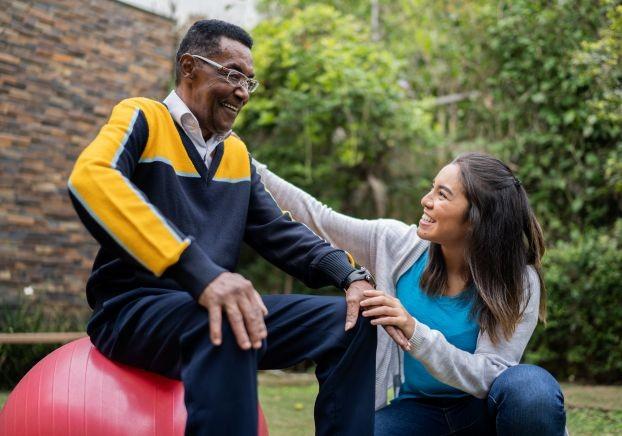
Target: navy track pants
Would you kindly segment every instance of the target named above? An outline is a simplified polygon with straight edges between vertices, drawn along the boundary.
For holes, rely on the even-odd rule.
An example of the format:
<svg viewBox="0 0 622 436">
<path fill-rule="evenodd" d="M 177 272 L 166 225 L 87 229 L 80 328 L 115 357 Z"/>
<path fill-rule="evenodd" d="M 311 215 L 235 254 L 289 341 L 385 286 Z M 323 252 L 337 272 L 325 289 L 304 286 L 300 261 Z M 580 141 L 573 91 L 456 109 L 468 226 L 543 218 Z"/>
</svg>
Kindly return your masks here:
<svg viewBox="0 0 622 436">
<path fill-rule="evenodd" d="M 110 299 L 94 312 L 86 329 L 93 343 L 105 355 L 113 360 L 180 380 L 184 383 L 187 418 L 186 435 L 257 435 L 257 369 L 278 369 L 290 367 L 306 359 L 315 361 L 319 390 L 314 412 L 317 435 L 372 435 L 374 427 L 374 402 L 376 329 L 360 315 L 356 327 L 344 333 L 346 307 L 344 298 L 306 295 L 274 295 L 262 296 L 269 313 L 265 319 L 268 335 L 261 349 L 245 351 L 239 348 L 225 315 L 223 319 L 222 345 L 213 347 L 209 337 L 208 312 L 187 293 L 162 289 L 140 288 Z"/>
</svg>

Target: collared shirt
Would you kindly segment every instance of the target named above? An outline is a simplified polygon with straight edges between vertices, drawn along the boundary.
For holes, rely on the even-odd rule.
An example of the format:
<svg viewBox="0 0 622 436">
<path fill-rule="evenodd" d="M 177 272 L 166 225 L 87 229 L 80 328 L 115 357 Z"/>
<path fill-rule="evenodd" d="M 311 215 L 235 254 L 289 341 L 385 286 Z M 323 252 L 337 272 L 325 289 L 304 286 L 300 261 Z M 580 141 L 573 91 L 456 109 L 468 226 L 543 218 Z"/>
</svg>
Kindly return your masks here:
<svg viewBox="0 0 622 436">
<path fill-rule="evenodd" d="M 231 130 L 223 135 L 212 135 L 209 139 L 204 140 L 199 123 L 195 116 L 173 89 L 170 94 L 165 98 L 163 102 L 167 107 L 172 117 L 176 123 L 180 125 L 186 134 L 191 140 L 208 169 L 212 160 L 212 154 L 218 144 L 225 140 L 231 134 Z"/>
</svg>

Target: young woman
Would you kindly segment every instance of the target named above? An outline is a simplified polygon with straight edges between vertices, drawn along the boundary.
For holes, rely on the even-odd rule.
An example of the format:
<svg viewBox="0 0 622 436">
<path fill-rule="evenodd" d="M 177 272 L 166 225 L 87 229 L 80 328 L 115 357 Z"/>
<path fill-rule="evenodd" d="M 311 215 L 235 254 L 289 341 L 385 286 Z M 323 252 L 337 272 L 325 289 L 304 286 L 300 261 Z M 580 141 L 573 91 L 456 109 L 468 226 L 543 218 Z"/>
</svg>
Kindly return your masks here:
<svg viewBox="0 0 622 436">
<path fill-rule="evenodd" d="M 540 316 L 545 314 L 545 295 L 540 268 L 540 260 L 544 250 L 542 232 L 529 204 L 526 192 L 507 166 L 493 156 L 469 152 L 458 157 L 438 173 L 429 192 L 421 200 L 423 214 L 417 226 L 387 219 L 362 220 L 339 214 L 299 189 L 276 176 L 259 163 L 255 165 L 265 184 L 280 206 L 334 245 L 348 251 L 375 275 L 378 291 L 366 291 L 362 315 L 371 318 L 371 323 L 398 330 L 409 340 L 402 339 L 401 350 L 383 329 L 379 329 L 376 363 L 376 406 L 375 433 L 379 435 L 414 434 L 470 434 L 555 435 L 564 434 L 565 420 L 563 397 L 559 385 L 547 371 L 536 366 L 518 364 Z M 387 392 L 393 386 L 398 396 L 386 407 Z"/>
</svg>

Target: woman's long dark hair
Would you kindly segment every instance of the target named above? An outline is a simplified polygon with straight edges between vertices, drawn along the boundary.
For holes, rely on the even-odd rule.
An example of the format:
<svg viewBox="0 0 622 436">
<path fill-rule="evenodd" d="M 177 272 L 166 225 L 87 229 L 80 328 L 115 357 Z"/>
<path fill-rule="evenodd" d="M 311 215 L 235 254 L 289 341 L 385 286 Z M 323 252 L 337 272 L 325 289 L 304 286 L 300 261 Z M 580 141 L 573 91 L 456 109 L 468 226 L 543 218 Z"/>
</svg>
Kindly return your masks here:
<svg viewBox="0 0 622 436">
<path fill-rule="evenodd" d="M 541 273 L 541 258 L 544 253 L 544 242 L 541 228 L 533 212 L 522 184 L 505 164 L 492 156 L 480 153 L 467 153 L 459 156 L 451 163 L 459 165 L 463 187 L 468 203 L 468 207 L 465 219 L 470 223 L 465 255 L 468 268 L 466 282 L 475 286 L 476 290 L 472 315 L 476 318 L 482 332 L 487 332 L 493 342 L 499 341 L 499 330 L 506 339 L 510 338 L 526 307 L 524 288 L 528 281 L 527 270 L 528 264 L 534 267 L 540 283 L 540 319 L 544 321 L 546 309 L 546 294 Z M 429 261 L 421 279 L 421 287 L 430 295 L 442 295 L 448 284 L 447 272 L 440 245 L 432 242 L 429 251 Z"/>
</svg>

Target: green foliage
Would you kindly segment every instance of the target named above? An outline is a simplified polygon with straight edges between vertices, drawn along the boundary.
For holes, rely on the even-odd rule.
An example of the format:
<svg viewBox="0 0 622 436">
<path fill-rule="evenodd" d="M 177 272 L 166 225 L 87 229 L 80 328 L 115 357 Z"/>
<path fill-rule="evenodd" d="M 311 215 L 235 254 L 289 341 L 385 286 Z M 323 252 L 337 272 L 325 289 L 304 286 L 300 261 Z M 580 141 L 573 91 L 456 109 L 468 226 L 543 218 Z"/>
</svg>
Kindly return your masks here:
<svg viewBox="0 0 622 436">
<path fill-rule="evenodd" d="M 551 238 L 565 238 L 568 228 L 607 227 L 622 213 L 622 178 L 622 7 L 617 0 L 575 0 L 560 2 L 521 0 L 506 2 L 491 0 L 474 0 L 467 2 L 423 0 L 393 2 L 378 0 L 380 41 L 402 64 L 411 97 L 424 101 L 434 102 L 433 97 L 460 94 L 472 96 L 453 104 L 427 107 L 426 113 L 434 116 L 446 138 L 433 142 L 437 150 L 448 149 L 438 157 L 444 158 L 466 149 L 483 149 L 497 154 L 516 168 L 530 194 L 537 213 Z M 336 2 L 327 0 L 326 3 L 356 16 L 363 28 L 371 27 L 371 1 Z M 271 7 L 264 1 L 264 8 L 274 14 L 290 14 L 311 4 L 306 0 L 288 0 Z"/>
<path fill-rule="evenodd" d="M 352 16 L 342 14 L 330 6 L 316 5 L 297 11 L 291 16 L 264 21 L 253 32 L 257 43 L 254 52 L 256 75 L 260 78 L 262 86 L 245 110 L 236 129 L 246 138 L 257 157 L 266 161 L 283 176 L 313 192 L 320 193 L 323 200 L 346 211 L 372 215 L 379 210 L 363 195 L 355 197 L 352 193 L 371 189 L 369 180 L 372 176 L 391 187 L 395 179 L 433 171 L 433 166 L 405 167 L 394 164 L 394 158 L 401 153 L 424 155 L 434 136 L 430 124 L 430 119 L 418 105 L 408 97 L 400 83 L 403 79 L 403 64 L 379 44 L 371 43 L 367 29 Z"/>
<path fill-rule="evenodd" d="M 342 13 L 355 16 L 368 31 L 372 39 L 380 42 L 397 58 L 404 62 L 405 79 L 410 87 L 411 97 L 421 100 L 428 96 L 436 96 L 469 90 L 483 79 L 486 64 L 479 55 L 481 43 L 486 39 L 481 30 L 488 24 L 483 20 L 492 16 L 497 6 L 497 2 L 488 0 L 473 0 L 466 2 L 452 2 L 433 0 L 349 0 L 345 1 L 325 0 L 320 3 L 330 5 Z M 288 16 L 303 8 L 313 4 L 318 4 L 318 0 L 291 0 L 277 1 L 264 0 L 259 2 L 262 12 L 270 16 Z M 376 35 L 371 35 L 373 32 L 372 3 L 376 3 L 378 12 Z"/>
<path fill-rule="evenodd" d="M 568 227 L 609 226 L 620 213 L 620 195 L 614 191 L 606 174 L 614 171 L 621 147 L 622 95 L 622 60 L 620 48 L 622 7 L 612 8 L 612 2 L 574 1 L 571 8 L 567 2 L 546 2 L 516 1 L 504 4 L 500 16 L 486 29 L 486 44 L 481 54 L 494 61 L 496 70 L 487 78 L 482 89 L 490 98 L 488 109 L 478 108 L 483 123 L 499 127 L 487 134 L 492 150 L 514 164 L 527 187 L 537 213 L 551 236 L 565 237 Z"/>
<path fill-rule="evenodd" d="M 420 194 L 438 165 L 432 145 L 439 141 L 431 126 L 431 119 L 416 101 L 411 100 L 404 88 L 405 76 L 403 63 L 380 44 L 371 42 L 368 29 L 352 15 L 342 14 L 329 5 L 316 5 L 301 9 L 293 8 L 291 14 L 264 21 L 252 32 L 256 42 L 254 53 L 256 75 L 262 84 L 240 117 L 235 129 L 246 141 L 256 157 L 265 162 L 276 172 L 339 210 L 359 216 L 374 216 L 390 214 L 408 220 L 418 211 Z M 258 289 L 272 291 L 287 289 L 296 292 L 309 292 L 300 283 L 293 282 L 245 249 L 242 255 L 242 273 L 252 278 Z"/>
<path fill-rule="evenodd" d="M 2 333 L 61 331 L 79 331 L 84 329 L 85 321 L 85 315 L 77 312 L 45 312 L 43 303 L 35 297 L 21 297 L 15 301 L 9 302 L 3 302 L 0 306 L 0 329 Z M 59 344 L 0 344 L 0 385 L 0 389 L 12 389 L 27 372 L 41 359 L 59 346 Z"/>
<path fill-rule="evenodd" d="M 601 380 L 620 380 L 619 351 L 620 330 L 615 298 L 622 267 L 616 252 L 620 243 L 618 218 L 622 215 L 622 6 L 619 0 L 518 1 L 474 0 L 463 2 L 428 0 L 285 0 L 277 2 L 259 1 L 263 13 L 270 18 L 256 29 L 258 77 L 266 79 L 266 86 L 250 104 L 241 129 L 257 156 L 274 170 L 336 208 L 358 216 L 377 217 L 383 209 L 369 181 L 378 177 L 385 187 L 386 215 L 410 222 L 419 212 L 418 201 L 430 177 L 454 155 L 467 150 L 490 151 L 509 163 L 523 181 L 551 248 L 544 267 L 550 289 L 549 326 L 537 332 L 530 356 L 562 376 Z M 254 263 L 255 270 L 272 288 L 285 281 L 282 275 L 267 272 L 267 267 Z"/>
<path fill-rule="evenodd" d="M 622 220 L 618 220 L 612 232 L 608 235 L 594 230 L 584 233 L 573 233 L 569 241 L 557 243 L 545 256 L 543 267 L 549 298 L 549 320 L 546 328 L 540 326 L 532 339 L 527 356 L 529 360 L 542 365 L 563 379 L 593 381 L 603 383 L 619 382 L 622 374 L 622 349 L 620 345 L 622 337 L 622 289 L 620 285 L 622 281 Z"/>
</svg>

